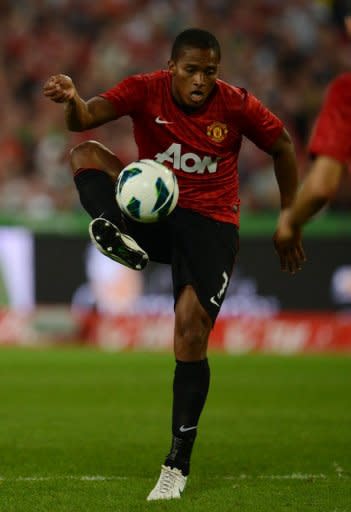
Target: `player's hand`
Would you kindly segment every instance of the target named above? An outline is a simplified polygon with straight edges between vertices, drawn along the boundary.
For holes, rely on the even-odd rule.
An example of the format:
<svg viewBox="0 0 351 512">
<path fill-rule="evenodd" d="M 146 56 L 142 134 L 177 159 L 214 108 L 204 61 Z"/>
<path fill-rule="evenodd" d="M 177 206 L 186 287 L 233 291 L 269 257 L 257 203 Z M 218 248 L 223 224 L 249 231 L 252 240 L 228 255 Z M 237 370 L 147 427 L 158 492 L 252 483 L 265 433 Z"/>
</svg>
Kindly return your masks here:
<svg viewBox="0 0 351 512">
<path fill-rule="evenodd" d="M 60 103 L 66 102 L 73 98 L 76 93 L 76 89 L 71 78 L 66 75 L 61 74 L 52 76 L 48 79 L 44 85 L 43 90 L 44 95 L 50 99 L 55 102 Z"/>
<path fill-rule="evenodd" d="M 279 257 L 281 270 L 294 274 L 302 268 L 302 264 L 306 261 L 306 258 L 301 239 L 301 230 L 291 225 L 289 218 L 289 211 L 284 211 L 280 216 L 277 229 L 273 237 L 275 249 Z"/>
</svg>

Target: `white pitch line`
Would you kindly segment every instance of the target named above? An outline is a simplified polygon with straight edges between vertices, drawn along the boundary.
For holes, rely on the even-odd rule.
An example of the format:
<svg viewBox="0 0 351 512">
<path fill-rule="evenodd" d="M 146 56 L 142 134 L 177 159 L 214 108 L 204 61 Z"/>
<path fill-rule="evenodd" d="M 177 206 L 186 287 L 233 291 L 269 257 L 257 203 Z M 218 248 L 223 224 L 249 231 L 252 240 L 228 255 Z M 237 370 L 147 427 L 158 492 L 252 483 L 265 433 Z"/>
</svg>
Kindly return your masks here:
<svg viewBox="0 0 351 512">
<path fill-rule="evenodd" d="M 63 476 L 57 475 L 59 476 L 29 476 L 25 477 L 21 476 L 17 477 L 0 477 L 0 482 L 12 481 L 13 482 L 24 482 L 28 481 L 38 482 L 42 481 L 63 480 L 90 481 L 101 481 L 122 480 L 126 480 L 129 478 L 125 476 L 113 476 L 91 475 L 85 475 L 81 476 L 77 475 L 69 475 Z"/>
<path fill-rule="evenodd" d="M 275 480 L 273 479 L 282 480 L 300 480 L 321 479 L 327 479 L 327 476 L 324 474 L 310 474 L 294 473 L 290 475 L 261 475 L 257 478 L 264 479 L 268 479 Z"/>
<path fill-rule="evenodd" d="M 52 476 L 29 476 L 7 477 L 0 477 L 0 484 L 6 482 L 38 482 L 60 480 L 84 481 L 88 482 L 93 481 L 124 481 L 135 477 L 120 476 L 88 475 L 54 475 Z M 297 480 L 327 480 L 336 476 L 334 475 L 302 473 L 297 472 L 292 474 L 250 475 L 245 474 L 235 475 L 229 475 L 222 477 L 217 477 L 218 479 L 229 480 Z M 348 479 L 351 477 L 344 473 L 341 475 L 339 473 L 336 475 L 344 479 Z"/>
<path fill-rule="evenodd" d="M 278 475 L 258 475 L 254 476 L 245 474 L 242 474 L 235 476 L 230 475 L 223 477 L 226 480 L 247 480 L 251 479 L 253 480 L 257 479 L 276 480 L 310 480 L 315 479 L 326 480 L 333 477 L 335 475 L 327 475 L 320 473 L 321 474 L 295 473 L 290 474 Z M 345 474 L 343 478 L 346 478 Z"/>
</svg>

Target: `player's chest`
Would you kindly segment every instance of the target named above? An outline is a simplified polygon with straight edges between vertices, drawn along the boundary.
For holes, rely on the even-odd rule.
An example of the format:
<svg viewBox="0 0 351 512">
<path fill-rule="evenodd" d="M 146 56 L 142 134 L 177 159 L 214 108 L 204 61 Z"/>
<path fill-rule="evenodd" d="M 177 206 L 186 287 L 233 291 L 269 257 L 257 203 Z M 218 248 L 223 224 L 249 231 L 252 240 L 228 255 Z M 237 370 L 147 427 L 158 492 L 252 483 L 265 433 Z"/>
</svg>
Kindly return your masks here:
<svg viewBox="0 0 351 512">
<path fill-rule="evenodd" d="M 225 114 L 209 112 L 208 114 L 197 116 L 184 114 L 179 109 L 171 108 L 167 105 L 159 106 L 151 109 L 144 113 L 143 125 L 159 141 L 166 140 L 169 142 L 179 142 L 191 146 L 200 146 L 204 150 L 220 153 L 231 149 L 240 143 L 241 137 L 237 128 Z"/>
</svg>

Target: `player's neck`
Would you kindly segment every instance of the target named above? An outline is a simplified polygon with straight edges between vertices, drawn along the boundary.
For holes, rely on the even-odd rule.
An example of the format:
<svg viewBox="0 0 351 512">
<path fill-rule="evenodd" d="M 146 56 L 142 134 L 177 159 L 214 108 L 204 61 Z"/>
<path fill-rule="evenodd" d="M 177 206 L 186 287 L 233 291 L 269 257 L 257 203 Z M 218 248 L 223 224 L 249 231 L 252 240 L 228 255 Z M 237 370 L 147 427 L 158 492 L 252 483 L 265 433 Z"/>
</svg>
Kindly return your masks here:
<svg viewBox="0 0 351 512">
<path fill-rule="evenodd" d="M 185 105 L 176 100 L 176 98 L 172 95 L 173 100 L 178 107 L 178 108 L 182 110 L 183 113 L 187 114 L 191 114 L 195 113 L 201 109 L 201 107 L 191 107 L 187 105 Z"/>
<path fill-rule="evenodd" d="M 201 106 L 195 107 L 190 106 L 182 103 L 177 99 L 171 88 L 171 96 L 173 101 L 182 112 L 188 115 L 194 114 L 198 112 L 202 113 L 201 112 L 206 109 L 211 99 L 215 93 L 215 88 L 214 88 L 209 95 L 206 100 Z"/>
</svg>

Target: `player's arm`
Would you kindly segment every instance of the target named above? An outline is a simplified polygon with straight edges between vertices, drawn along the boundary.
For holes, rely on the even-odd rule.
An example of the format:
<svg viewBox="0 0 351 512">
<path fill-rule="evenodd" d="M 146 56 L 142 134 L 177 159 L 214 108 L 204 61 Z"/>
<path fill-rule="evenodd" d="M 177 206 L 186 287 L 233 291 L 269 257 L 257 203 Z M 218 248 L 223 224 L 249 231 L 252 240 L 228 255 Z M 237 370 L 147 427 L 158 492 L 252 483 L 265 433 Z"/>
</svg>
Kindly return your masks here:
<svg viewBox="0 0 351 512">
<path fill-rule="evenodd" d="M 69 130 L 74 131 L 82 131 L 99 126 L 116 118 L 116 111 L 113 105 L 108 101 L 101 97 L 94 97 L 86 101 L 80 97 L 72 80 L 69 76 L 60 74 L 50 77 L 45 84 L 43 89 L 44 95 L 55 102 L 64 104 L 65 116 L 66 124 Z"/>
<path fill-rule="evenodd" d="M 242 129 L 244 135 L 246 136 L 260 148 L 269 153 L 273 158 L 275 174 L 279 189 L 280 194 L 281 212 L 279 217 L 278 226 L 292 204 L 297 191 L 298 181 L 297 163 L 294 145 L 287 130 L 283 127 L 283 123 L 255 97 L 245 91 L 243 97 L 243 104 Z M 288 248 L 276 241 L 276 232 L 273 237 L 276 251 L 280 259 L 280 266 L 283 271 L 288 270 L 292 273 L 301 268 L 301 264 L 305 259 L 304 253 L 301 242 L 301 236 L 296 236 Z"/>
<path fill-rule="evenodd" d="M 351 85 L 351 73 L 346 73 L 333 80 L 329 87 L 319 115 L 316 121 L 309 144 L 309 150 L 316 158 L 292 207 L 280 220 L 275 237 L 275 243 L 282 247 L 288 247 L 295 243 L 296 238 L 299 234 L 304 224 L 316 213 L 333 198 L 339 185 L 345 164 L 351 157 L 351 145 L 349 131 L 349 120 L 351 116 L 351 99 L 350 95 Z"/>
<path fill-rule="evenodd" d="M 288 218 L 291 225 L 295 229 L 300 228 L 312 217 L 326 205 L 335 195 L 338 189 L 345 167 L 341 162 L 329 156 L 319 155 L 315 160 L 303 184 L 289 213 Z"/>
<path fill-rule="evenodd" d="M 276 179 L 279 186 L 281 210 L 283 210 L 291 206 L 297 191 L 298 181 L 297 164 L 295 150 L 293 143 L 290 136 L 284 127 L 281 134 L 273 144 L 269 151 L 273 159 Z"/>
<path fill-rule="evenodd" d="M 269 151 L 272 156 L 274 164 L 274 169 L 280 193 L 281 212 L 278 222 L 278 227 L 284 219 L 286 217 L 296 195 L 298 184 L 298 180 L 297 163 L 294 145 L 288 132 L 283 128 L 282 132 L 273 144 Z M 288 271 L 293 274 L 300 269 L 302 264 L 306 260 L 301 241 L 301 235 L 299 231 L 288 246 L 276 239 L 276 232 L 273 238 L 276 250 L 279 256 L 282 271 Z"/>
<path fill-rule="evenodd" d="M 333 198 L 337 191 L 345 167 L 341 162 L 329 156 L 319 155 L 314 162 L 291 208 L 286 211 L 280 218 L 275 236 L 275 245 L 286 251 L 293 246 L 300 237 L 302 226 Z"/>
<path fill-rule="evenodd" d="M 351 83 L 351 73 L 345 73 L 333 80 L 328 88 L 326 96 L 313 130 L 309 144 L 309 151 L 315 158 L 289 215 L 291 227 L 296 228 L 302 227 L 305 223 L 335 196 L 340 183 L 343 172 L 346 166 L 346 162 L 350 161 L 351 155 L 350 130 L 351 108 L 351 97 L 350 93 Z"/>
<path fill-rule="evenodd" d="M 257 146 L 272 156 L 274 164 L 274 169 L 280 193 L 281 203 L 281 209 L 283 210 L 291 206 L 293 200 L 297 190 L 298 181 L 297 164 L 294 145 L 289 134 L 283 125 L 282 121 L 278 118 L 253 95 L 244 90 L 241 90 L 243 103 L 241 122 L 242 133 Z"/>
</svg>

